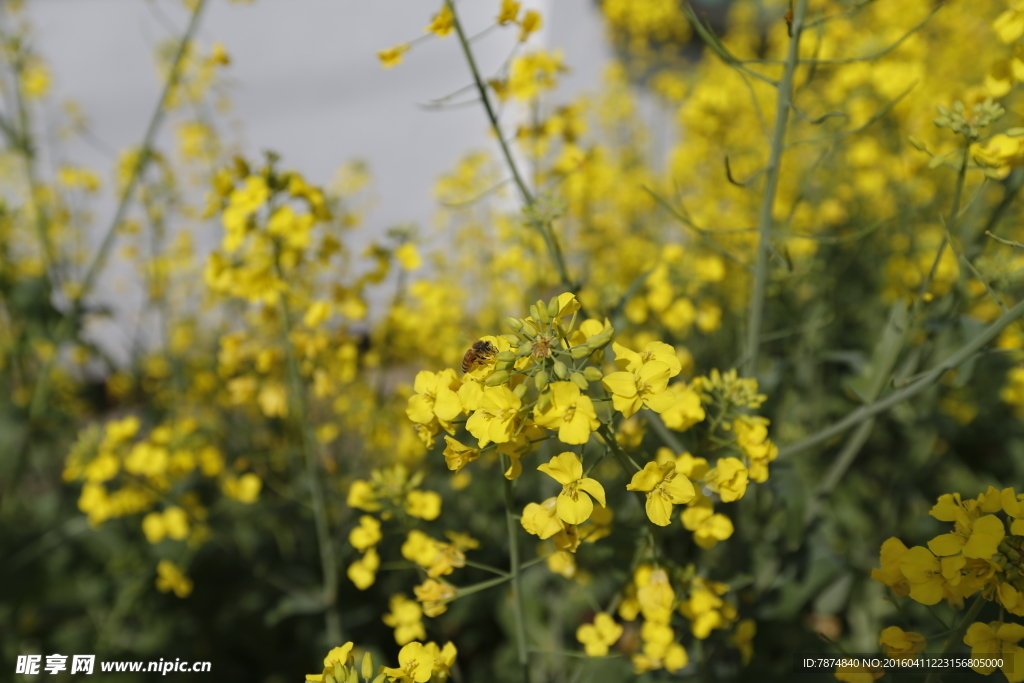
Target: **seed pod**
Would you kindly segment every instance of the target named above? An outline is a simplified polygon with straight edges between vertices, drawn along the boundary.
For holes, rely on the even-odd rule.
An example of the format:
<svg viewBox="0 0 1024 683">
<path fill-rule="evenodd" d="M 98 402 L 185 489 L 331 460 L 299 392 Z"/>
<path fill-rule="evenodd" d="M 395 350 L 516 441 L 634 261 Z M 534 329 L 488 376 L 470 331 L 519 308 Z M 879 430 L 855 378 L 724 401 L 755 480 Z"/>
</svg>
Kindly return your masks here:
<svg viewBox="0 0 1024 683">
<path fill-rule="evenodd" d="M 534 376 L 534 381 L 535 385 L 538 390 L 543 391 L 548 384 L 549 378 L 547 371 L 542 369 L 537 372 Z"/>
<path fill-rule="evenodd" d="M 570 354 L 572 358 L 577 360 L 586 358 L 594 351 L 585 345 L 575 347 L 570 350 Z"/>
<path fill-rule="evenodd" d="M 508 327 L 517 333 L 523 329 L 523 322 L 519 319 L 510 316 L 505 318 L 505 322 Z"/>
<path fill-rule="evenodd" d="M 516 357 L 515 353 L 508 351 L 502 351 L 495 356 L 497 361 L 506 362 L 510 362 L 515 361 Z"/>
<path fill-rule="evenodd" d="M 582 390 L 585 391 L 589 388 L 589 382 L 582 373 L 578 372 L 573 372 L 570 376 L 570 380 Z"/>
<path fill-rule="evenodd" d="M 485 385 L 491 387 L 499 386 L 508 382 L 509 374 L 507 370 L 502 370 L 492 373 L 485 381 Z"/>
<path fill-rule="evenodd" d="M 524 383 L 517 385 L 513 391 L 514 395 L 521 399 L 524 397 L 527 391 L 527 385 Z"/>
<path fill-rule="evenodd" d="M 560 379 L 566 379 L 568 375 L 568 368 L 564 363 L 560 361 L 555 361 L 553 368 L 554 374 Z"/>
<path fill-rule="evenodd" d="M 593 382 L 602 380 L 603 374 L 599 368 L 592 366 L 587 366 L 583 371 L 584 376 L 590 381 Z"/>
</svg>

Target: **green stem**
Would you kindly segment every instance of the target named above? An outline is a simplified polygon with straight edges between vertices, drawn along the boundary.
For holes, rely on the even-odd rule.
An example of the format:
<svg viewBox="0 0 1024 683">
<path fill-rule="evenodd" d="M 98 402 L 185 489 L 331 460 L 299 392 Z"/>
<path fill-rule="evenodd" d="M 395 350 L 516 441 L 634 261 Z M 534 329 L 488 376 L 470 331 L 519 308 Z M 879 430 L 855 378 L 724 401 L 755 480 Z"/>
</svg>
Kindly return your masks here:
<svg viewBox="0 0 1024 683">
<path fill-rule="evenodd" d="M 833 424 L 799 441 L 780 448 L 779 458 L 785 458 L 825 442 L 843 433 L 847 430 L 919 394 L 931 386 L 947 371 L 958 367 L 978 353 L 1004 329 L 1024 315 L 1024 300 L 1015 306 L 945 360 L 924 374 L 921 378 L 901 389 L 888 394 L 885 398 L 859 408 Z"/>
<path fill-rule="evenodd" d="M 962 641 L 963 634 L 978 615 L 984 605 L 985 600 L 980 593 L 975 599 L 967 613 L 956 629 L 947 641 L 940 656 L 950 654 L 957 644 Z M 939 671 L 933 670 L 929 674 L 924 683 L 936 683 L 939 679 L 940 674 Z"/>
<path fill-rule="evenodd" d="M 283 338 L 291 387 L 292 407 L 301 426 L 301 437 L 307 476 L 311 492 L 316 530 L 323 576 L 323 597 L 328 645 L 332 647 L 336 644 L 342 642 L 340 617 L 336 606 L 338 583 L 337 563 L 328 523 L 325 498 L 319 478 L 320 474 L 315 447 L 316 442 L 314 430 L 309 417 L 305 393 L 306 387 L 301 375 L 294 347 L 290 339 L 291 323 L 291 313 L 286 299 L 287 293 L 280 296 L 280 309 L 283 320 Z"/>
<path fill-rule="evenodd" d="M 599 427 L 598 432 L 606 442 L 620 464 L 625 474 L 630 475 L 632 471 L 638 471 L 642 469 L 620 446 L 608 425 L 603 424 Z"/>
<path fill-rule="evenodd" d="M 456 592 L 455 596 L 452 600 L 470 595 L 513 580 L 511 575 L 507 575 L 496 578 L 476 583 L 469 586 L 456 588 Z"/>
<path fill-rule="evenodd" d="M 799 43 L 808 4 L 808 0 L 796 0 L 791 30 L 791 37 L 782 78 L 778 85 L 777 108 L 767 170 L 767 179 L 760 210 L 758 230 L 759 236 L 753 281 L 747 333 L 744 375 L 750 377 L 756 376 L 768 270 L 768 265 L 773 223 L 772 213 L 776 198 L 789 115 L 792 105 L 792 95 L 794 74 L 799 63 Z"/>
<path fill-rule="evenodd" d="M 454 27 L 458 36 L 461 47 L 472 74 L 473 80 L 486 113 L 493 132 L 498 141 L 507 165 L 519 190 L 525 205 L 529 208 L 535 208 L 536 200 L 525 183 L 502 132 L 495 109 L 491 103 L 487 91 L 487 87 L 480 73 L 453 0 L 445 0 L 446 5 L 452 14 Z M 569 275 L 561 249 L 549 223 L 534 222 L 544 239 L 562 284 L 570 291 L 576 290 Z"/>
<path fill-rule="evenodd" d="M 485 84 L 480 73 L 454 4 L 451 0 L 445 0 L 447 6 L 453 16 L 453 24 L 459 39 L 463 52 L 471 71 L 475 85 L 486 112 L 493 131 L 500 145 L 501 149 L 514 180 L 526 204 L 532 206 L 535 202 L 534 198 L 524 182 L 501 130 L 496 113 L 489 99 Z"/>
<path fill-rule="evenodd" d="M 819 485 L 809 504 L 805 518 L 805 523 L 810 524 L 820 511 L 823 499 L 837 486 L 854 461 L 869 437 L 875 422 L 873 417 L 862 422 L 848 440 L 839 456 L 834 460 L 826 475 Z M 969 150 L 968 145 L 964 150 L 961 168 L 959 171 L 945 237 L 941 244 L 927 276 L 920 289 L 908 316 L 908 321 L 900 337 L 898 348 L 891 358 L 891 363 L 895 362 L 914 330 L 913 322 L 937 271 L 946 243 L 959 255 L 958 251 L 952 241 L 951 232 L 957 223 L 965 182 Z M 885 370 L 877 373 L 865 396 L 866 400 L 875 401 L 888 382 L 891 366 L 887 366 Z M 998 300 L 1005 314 L 1008 310 L 1002 302 L 982 279 L 990 293 Z M 964 258 L 970 268 L 974 267 Z"/>
<path fill-rule="evenodd" d="M 31 129 L 22 82 L 22 66 L 20 58 L 14 69 L 14 84 L 13 91 L 17 115 L 18 127 L 16 148 L 22 157 L 31 200 L 35 212 L 34 220 L 37 236 L 42 250 L 45 267 L 51 278 L 56 276 L 54 269 L 56 260 L 49 234 L 49 221 L 44 209 L 36 168 L 34 146 L 32 142 Z"/>
<path fill-rule="evenodd" d="M 112 249 L 118 228 L 124 219 L 134 193 L 142 174 L 151 158 L 153 145 L 158 131 L 166 115 L 166 103 L 181 76 L 181 67 L 189 45 L 199 25 L 199 20 L 208 0 L 197 0 L 185 33 L 175 52 L 167 79 L 155 110 L 149 122 L 127 183 L 122 191 L 114 217 L 105 234 L 98 251 L 90 265 L 83 280 L 77 301 L 81 302 L 94 285 L 97 277 Z"/>
<path fill-rule="evenodd" d="M 508 579 L 511 581 L 513 594 L 512 611 L 515 624 L 516 636 L 517 661 L 523 673 L 523 679 L 525 683 L 530 683 L 531 679 L 529 656 L 526 635 L 524 602 L 521 583 L 521 571 L 519 555 L 518 536 L 519 523 L 517 522 L 514 505 L 514 484 L 512 480 L 504 479 L 504 494 L 510 561 L 510 570 Z M 503 466 L 507 467 L 508 463 L 503 462 Z"/>
<path fill-rule="evenodd" d="M 497 575 L 503 577 L 508 577 L 509 575 L 507 572 L 483 563 L 473 562 L 475 561 L 465 560 L 465 565 L 471 567 L 477 568 Z"/>
</svg>

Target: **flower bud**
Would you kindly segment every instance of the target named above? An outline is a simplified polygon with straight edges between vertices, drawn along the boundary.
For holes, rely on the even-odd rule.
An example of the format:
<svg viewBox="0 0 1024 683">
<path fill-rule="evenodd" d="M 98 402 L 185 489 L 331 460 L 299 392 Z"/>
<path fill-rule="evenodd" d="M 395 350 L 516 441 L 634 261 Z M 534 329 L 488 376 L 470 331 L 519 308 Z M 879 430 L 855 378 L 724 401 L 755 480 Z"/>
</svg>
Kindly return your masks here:
<svg viewBox="0 0 1024 683">
<path fill-rule="evenodd" d="M 332 672 L 328 672 L 323 679 L 324 683 L 338 683 Z"/>
<path fill-rule="evenodd" d="M 353 668 L 349 670 L 348 676 L 346 679 L 345 683 L 359 683 L 359 678 L 356 670 L 353 666 Z"/>
<path fill-rule="evenodd" d="M 516 353 L 518 357 L 529 355 L 532 353 L 532 345 L 527 344 L 523 344 L 518 347 Z"/>
<path fill-rule="evenodd" d="M 511 334 L 504 334 L 499 336 L 509 342 L 510 346 L 514 347 L 518 346 L 520 342 L 520 338 L 515 335 Z"/>
<path fill-rule="evenodd" d="M 538 335 L 539 330 L 538 326 L 533 321 L 523 320 L 523 333 L 530 337 Z"/>
<path fill-rule="evenodd" d="M 534 376 L 534 381 L 535 385 L 538 390 L 543 391 L 548 384 L 549 378 L 547 371 L 542 369 L 537 372 Z"/>
<path fill-rule="evenodd" d="M 555 361 L 553 368 L 554 374 L 560 379 L 566 379 L 568 375 L 568 368 L 564 363 L 560 361 Z"/>
<path fill-rule="evenodd" d="M 582 373 L 578 372 L 573 372 L 570 376 L 570 380 L 582 390 L 585 391 L 589 388 L 589 382 Z"/>
<path fill-rule="evenodd" d="M 509 370 L 513 369 L 514 365 L 514 361 L 498 361 L 495 365 L 495 370 Z"/>
<path fill-rule="evenodd" d="M 500 370 L 491 374 L 485 381 L 485 385 L 491 387 L 502 385 L 508 382 L 509 374 L 507 370 Z"/>
<path fill-rule="evenodd" d="M 554 297 L 548 302 L 547 307 L 548 312 L 552 319 L 557 319 L 560 311 L 559 301 L 558 300 L 558 296 Z"/>
<path fill-rule="evenodd" d="M 368 650 L 363 657 L 361 668 L 361 673 L 364 679 L 369 680 L 372 676 L 374 667 L 372 657 Z"/>
<path fill-rule="evenodd" d="M 603 374 L 599 368 L 592 366 L 587 366 L 583 371 L 584 376 L 591 382 L 599 381 L 603 379 Z"/>
<path fill-rule="evenodd" d="M 502 351 L 495 356 L 496 360 L 502 362 L 514 362 L 516 358 L 515 352 L 507 351 Z"/>
<path fill-rule="evenodd" d="M 516 332 L 522 331 L 523 327 L 523 322 L 516 318 L 510 316 L 506 317 L 504 321 L 509 328 Z"/>
<path fill-rule="evenodd" d="M 587 339 L 586 346 L 591 349 L 594 350 L 602 348 L 610 342 L 613 334 L 614 334 L 614 329 L 609 326 L 596 335 Z"/>
<path fill-rule="evenodd" d="M 529 310 L 531 315 L 530 317 L 534 320 L 544 322 L 540 316 L 539 310 L 535 304 L 531 304 Z"/>
<path fill-rule="evenodd" d="M 521 399 L 524 397 L 527 391 L 527 385 L 524 383 L 517 385 L 513 390 L 513 394 L 517 397 Z"/>
<path fill-rule="evenodd" d="M 384 683 L 385 681 L 385 674 L 381 673 L 371 682 L 374 683 Z"/>
<path fill-rule="evenodd" d="M 538 313 L 537 319 L 541 322 L 546 324 L 550 322 L 552 318 L 550 314 L 547 306 L 542 300 L 538 300 L 534 307 L 531 307 L 531 311 L 535 309 Z"/>
<path fill-rule="evenodd" d="M 545 411 L 549 407 L 551 403 L 551 392 L 544 392 L 540 394 L 537 405 L 537 409 L 541 412 Z"/>
<path fill-rule="evenodd" d="M 346 667 L 339 661 L 335 661 L 333 668 L 333 676 L 338 683 L 347 683 L 348 671 Z"/>
<path fill-rule="evenodd" d="M 592 353 L 592 349 L 585 345 L 575 347 L 570 350 L 570 354 L 572 358 L 577 360 L 588 357 Z"/>
</svg>

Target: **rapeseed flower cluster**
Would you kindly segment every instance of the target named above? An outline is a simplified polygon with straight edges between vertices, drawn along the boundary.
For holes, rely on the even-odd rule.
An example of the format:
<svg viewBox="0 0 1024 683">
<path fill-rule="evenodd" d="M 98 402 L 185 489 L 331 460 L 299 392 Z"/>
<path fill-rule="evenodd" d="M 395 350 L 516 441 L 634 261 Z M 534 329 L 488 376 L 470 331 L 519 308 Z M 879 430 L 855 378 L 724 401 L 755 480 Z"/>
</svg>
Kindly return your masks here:
<svg viewBox="0 0 1024 683">
<path fill-rule="evenodd" d="M 1024 650 L 1015 644 L 1024 637 L 1024 625 L 1005 621 L 1003 615 L 1024 616 L 1024 519 L 1024 494 L 1017 494 L 1013 488 L 998 489 L 990 485 L 985 492 L 972 499 L 965 499 L 959 493 L 943 494 L 929 512 L 933 518 L 952 525 L 950 531 L 933 538 L 924 546 L 907 547 L 897 538 L 889 538 L 881 547 L 881 567 L 872 571 L 872 578 L 888 587 L 896 598 L 905 597 L 926 605 L 935 605 L 943 600 L 956 609 L 963 609 L 966 598 L 977 597 L 955 632 L 971 649 L 971 656 L 977 658 L 1001 657 L 1005 663 L 1001 667 L 1009 682 L 1023 681 Z M 882 632 L 880 642 L 890 654 L 915 655 L 924 649 L 926 637 L 890 626 Z M 1000 620 L 988 623 L 975 620 L 987 601 L 999 605 Z M 974 667 L 979 673 L 991 674 L 996 668 L 983 663 Z"/>
</svg>

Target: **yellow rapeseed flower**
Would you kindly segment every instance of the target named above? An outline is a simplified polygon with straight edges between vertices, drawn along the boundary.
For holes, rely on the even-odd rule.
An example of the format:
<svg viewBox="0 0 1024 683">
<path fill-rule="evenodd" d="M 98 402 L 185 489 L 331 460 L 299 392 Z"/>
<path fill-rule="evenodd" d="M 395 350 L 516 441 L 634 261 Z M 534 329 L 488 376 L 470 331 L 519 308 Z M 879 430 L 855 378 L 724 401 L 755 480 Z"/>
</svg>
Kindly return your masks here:
<svg viewBox="0 0 1024 683">
<path fill-rule="evenodd" d="M 671 367 L 663 361 L 657 360 L 644 363 L 631 372 L 623 371 L 612 373 L 603 378 L 603 386 L 612 393 L 613 407 L 628 418 L 635 414 L 642 406 L 660 413 L 668 409 L 675 403 L 676 395 L 668 390 L 668 382 L 671 376 Z"/>
<path fill-rule="evenodd" d="M 382 538 L 380 522 L 375 518 L 369 515 L 364 515 L 360 517 L 360 523 L 358 527 L 353 528 L 349 535 L 349 543 L 357 550 L 361 552 L 377 544 Z"/>
<path fill-rule="evenodd" d="M 563 486 L 562 491 L 557 497 L 556 510 L 560 519 L 569 524 L 579 524 L 589 519 L 593 508 L 592 496 L 603 508 L 605 504 L 605 492 L 602 485 L 595 479 L 584 477 L 582 463 L 575 453 L 566 452 L 553 457 L 549 463 L 540 465 L 538 469 L 550 476 Z"/>
<path fill-rule="evenodd" d="M 375 549 L 370 547 L 363 555 L 360 559 L 354 562 L 348 567 L 347 576 L 359 590 L 364 590 L 372 586 L 375 581 L 375 575 L 380 563 L 379 556 Z"/>
<path fill-rule="evenodd" d="M 905 551 L 900 560 L 900 570 L 906 578 L 910 587 L 909 594 L 911 598 L 923 604 L 930 605 L 937 604 L 943 597 L 945 581 L 943 575 L 940 561 L 929 549 L 921 546 L 915 546 Z"/>
<path fill-rule="evenodd" d="M 612 616 L 604 612 L 600 612 L 596 615 L 592 624 L 581 624 L 576 631 L 577 640 L 583 645 L 588 656 L 598 657 L 607 655 L 610 647 L 620 638 L 623 632 L 622 626 L 616 623 Z"/>
<path fill-rule="evenodd" d="M 889 626 L 880 633 L 879 643 L 885 650 L 886 655 L 891 657 L 899 655 L 905 656 L 920 653 L 926 645 L 926 638 L 919 633 L 903 631 L 899 626 Z"/>
<path fill-rule="evenodd" d="M 175 564 L 168 560 L 160 560 L 157 566 L 157 572 L 156 587 L 162 592 L 167 592 L 172 591 L 180 598 L 185 598 L 192 592 L 193 584 Z"/>
<path fill-rule="evenodd" d="M 406 644 L 399 652 L 399 668 L 382 667 L 382 671 L 390 681 L 398 681 L 402 683 L 426 683 L 431 677 L 434 665 L 435 657 L 424 645 L 418 642 Z"/>
<path fill-rule="evenodd" d="M 718 459 L 715 467 L 706 474 L 705 483 L 711 490 L 719 494 L 723 502 L 731 502 L 742 498 L 747 488 L 749 477 L 747 468 L 739 459 L 732 457 Z"/>
<path fill-rule="evenodd" d="M 964 643 L 972 647 L 971 657 L 984 660 L 1000 659 L 1004 662 L 1001 668 L 1009 683 L 1019 683 L 1024 680 L 1024 649 L 1017 644 L 1024 636 L 1024 625 L 995 621 L 987 624 L 980 622 L 971 623 L 964 637 Z M 974 670 L 980 674 L 990 675 L 996 667 L 974 666 Z"/>
<path fill-rule="evenodd" d="M 432 33 L 440 37 L 444 37 L 450 34 L 453 29 L 454 23 L 454 16 L 446 3 L 441 9 L 432 19 L 431 23 L 425 28 L 425 32 Z"/>
<path fill-rule="evenodd" d="M 378 51 L 377 55 L 381 63 L 384 68 L 392 68 L 402 62 L 404 53 L 410 49 L 409 43 L 402 43 L 392 47 Z"/>
<path fill-rule="evenodd" d="M 537 31 L 542 27 L 543 23 L 541 14 L 535 10 L 528 10 L 524 15 L 520 25 L 521 28 L 519 38 L 519 42 L 525 42 L 531 34 Z"/>
<path fill-rule="evenodd" d="M 664 526 L 669 525 L 673 504 L 686 504 L 695 497 L 694 485 L 684 476 L 676 472 L 675 463 L 670 461 L 662 465 L 649 461 L 643 469 L 635 473 L 626 488 L 632 491 L 647 492 L 645 509 L 650 520 L 657 525 Z"/>
<path fill-rule="evenodd" d="M 581 393 L 580 387 L 571 382 L 556 382 L 550 385 L 551 399 L 545 410 L 541 411 L 535 409 L 534 420 L 536 424 L 552 429 L 557 429 L 559 440 L 567 444 L 584 444 L 588 442 L 591 433 L 600 426 L 591 398 Z"/>
<path fill-rule="evenodd" d="M 426 634 L 422 619 L 422 608 L 417 602 L 408 598 L 402 593 L 391 596 L 389 604 L 391 612 L 383 617 L 384 623 L 394 629 L 394 635 L 396 643 L 401 646 L 405 645 L 413 641 L 425 639 Z"/>
<path fill-rule="evenodd" d="M 506 25 L 516 21 L 521 5 L 517 0 L 502 0 L 501 6 L 497 20 L 500 25 Z"/>
</svg>

